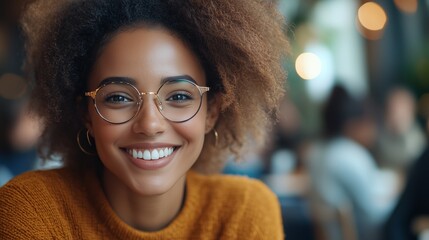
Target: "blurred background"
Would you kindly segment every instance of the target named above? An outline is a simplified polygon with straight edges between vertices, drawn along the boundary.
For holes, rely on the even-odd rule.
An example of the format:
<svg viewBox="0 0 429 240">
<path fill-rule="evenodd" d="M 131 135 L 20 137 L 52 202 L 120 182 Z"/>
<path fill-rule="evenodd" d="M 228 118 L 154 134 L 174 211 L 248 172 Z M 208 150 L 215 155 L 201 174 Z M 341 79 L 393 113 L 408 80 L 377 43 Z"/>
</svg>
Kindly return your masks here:
<svg viewBox="0 0 429 240">
<path fill-rule="evenodd" d="M 29 113 L 28 106 L 33 83 L 26 78 L 24 62 L 25 54 L 24 40 L 20 29 L 18 25 L 19 18 L 25 5 L 34 0 L 0 0 L 0 187 L 13 177 L 29 170 L 38 169 L 43 169 L 62 166 L 58 159 L 48 162 L 43 162 L 38 156 L 37 145 L 44 126 L 40 118 Z"/>
<path fill-rule="evenodd" d="M 26 108 L 32 87 L 29 81 L 25 78 L 23 68 L 23 62 L 25 55 L 23 38 L 17 25 L 22 6 L 20 1 L 7 1 L 1 0 L 0 5 L 0 186 L 7 182 L 12 177 L 29 170 L 34 169 L 38 158 L 37 157 L 36 145 L 42 129 L 40 121 L 35 117 L 29 115 Z"/>
<path fill-rule="evenodd" d="M 282 207 L 283 221 L 287 239 L 344 240 L 365 239 L 428 239 L 429 219 L 429 192 L 426 174 L 429 159 L 427 152 L 427 121 L 429 113 L 429 0 L 393 0 L 371 1 L 348 0 L 271 0 L 285 17 L 285 32 L 289 35 L 291 45 L 290 54 L 283 65 L 288 73 L 285 97 L 280 108 L 279 119 L 269 133 L 270 138 L 264 148 L 249 153 L 243 161 L 230 160 L 223 171 L 228 174 L 239 174 L 261 179 L 277 194 Z M 37 155 L 36 147 L 43 125 L 38 118 L 27 113 L 26 106 L 32 86 L 23 73 L 24 45 L 17 23 L 23 4 L 30 1 L 0 0 L 0 186 L 16 175 L 35 168 L 43 168 Z"/>
<path fill-rule="evenodd" d="M 284 16 L 287 24 L 285 29 L 291 41 L 291 53 L 285 64 L 288 75 L 285 98 L 280 110 L 279 121 L 270 133 L 272 138 L 265 148 L 250 154 L 246 162 L 230 162 L 225 169 L 226 173 L 246 175 L 264 180 L 279 197 L 282 207 L 284 225 L 287 239 L 366 239 L 428 239 L 429 206 L 428 187 L 421 187 L 429 181 L 426 176 L 429 166 L 425 168 L 416 162 L 429 162 L 426 152 L 429 100 L 429 0 L 392 0 L 370 1 L 348 0 L 279 0 L 274 2 Z"/>
</svg>

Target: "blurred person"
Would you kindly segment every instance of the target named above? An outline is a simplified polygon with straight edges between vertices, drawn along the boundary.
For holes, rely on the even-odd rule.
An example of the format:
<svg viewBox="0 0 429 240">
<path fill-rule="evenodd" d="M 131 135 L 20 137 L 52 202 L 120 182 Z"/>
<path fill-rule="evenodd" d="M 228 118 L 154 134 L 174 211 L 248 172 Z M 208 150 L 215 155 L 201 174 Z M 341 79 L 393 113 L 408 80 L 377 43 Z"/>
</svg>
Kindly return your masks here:
<svg viewBox="0 0 429 240">
<path fill-rule="evenodd" d="M 3 185 L 15 176 L 27 171 L 37 168 L 38 160 L 39 160 L 36 148 L 38 142 L 43 128 L 43 124 L 41 119 L 29 113 L 26 102 L 13 102 L 0 98 L 0 101 L 3 109 L 0 114 L 0 122 L 2 122 L 0 137 L 0 170 L 2 174 L 0 174 L 0 186 Z M 12 106 L 15 108 L 8 111 L 6 109 Z"/>
<path fill-rule="evenodd" d="M 258 179 L 262 179 L 264 175 L 264 166 L 263 155 L 264 147 L 260 146 L 249 136 L 248 142 L 249 146 L 254 146 L 249 148 L 249 152 L 248 150 L 240 159 L 236 159 L 234 156 L 230 156 L 223 169 L 223 173 L 227 174 L 247 176 L 248 177 Z"/>
<path fill-rule="evenodd" d="M 332 214 L 332 218 L 323 220 L 322 229 L 330 240 L 344 239 L 348 234 L 362 240 L 373 240 L 378 239 L 381 226 L 390 212 L 395 199 L 396 185 L 395 175 L 385 173 L 378 168 L 374 159 L 368 150 L 375 143 L 376 133 L 376 125 L 371 106 L 367 100 L 357 99 L 350 95 L 344 87 L 337 85 L 333 89 L 323 109 L 323 123 L 325 134 L 324 140 L 312 149 L 312 153 L 309 162 L 310 173 L 313 190 L 316 197 L 318 212 Z"/>
<path fill-rule="evenodd" d="M 426 145 L 424 151 L 415 160 L 411 161 L 408 173 L 406 177 L 405 186 L 396 205 L 385 226 L 384 239 L 387 240 L 400 240 L 404 239 L 411 240 L 422 240 L 427 239 L 429 232 L 429 179 L 427 176 L 427 172 L 429 168 L 429 146 L 426 141 Z M 426 119 L 426 134 L 429 130 L 429 119 Z"/>
<path fill-rule="evenodd" d="M 397 171 L 400 175 L 405 175 L 413 161 L 422 153 L 426 143 L 426 137 L 423 129 L 418 123 L 416 119 L 416 101 L 413 94 L 406 87 L 399 87 L 392 88 L 388 93 L 385 104 L 384 117 L 376 150 L 377 159 L 378 159 L 381 166 Z"/>
<path fill-rule="evenodd" d="M 291 99 L 285 97 L 281 103 L 279 110 L 279 115 L 277 124 L 272 132 L 273 136 L 273 146 L 270 152 L 269 159 L 269 173 L 288 173 L 301 170 L 302 164 L 299 148 L 303 138 L 300 113 Z"/>
<path fill-rule="evenodd" d="M 267 171 L 263 178 L 264 180 L 277 195 L 281 201 L 284 230 L 287 234 L 287 239 L 304 239 L 308 240 L 315 239 L 313 220 L 311 214 L 308 198 L 309 179 L 305 163 L 309 141 L 303 132 L 301 113 L 294 102 L 289 97 L 285 97 L 282 101 L 279 109 L 278 120 L 271 132 L 270 143 L 263 155 L 266 157 Z"/>
<path fill-rule="evenodd" d="M 307 189 L 307 176 L 304 162 L 307 160 L 307 152 L 309 141 L 304 134 L 301 124 L 301 116 L 299 111 L 292 101 L 286 97 L 282 101 L 279 109 L 278 120 L 271 132 L 270 145 L 263 151 L 265 151 L 263 155 L 266 159 L 267 170 L 265 178 L 268 183 L 280 196 L 291 190 L 297 194 L 304 195 Z M 290 189 L 291 185 L 284 179 L 287 178 L 296 182 L 294 190 Z"/>
<path fill-rule="evenodd" d="M 29 96 L 31 93 L 32 85 L 29 80 L 24 77 L 23 64 L 25 56 L 24 51 L 24 45 L 21 32 L 17 25 L 17 20 L 20 14 L 21 1 L 2 1 L 0 4 L 0 186 L 4 184 L 15 176 L 27 171 L 32 170 L 36 167 L 38 159 L 36 147 L 42 130 L 42 124 L 40 119 L 29 113 L 28 108 Z"/>
</svg>

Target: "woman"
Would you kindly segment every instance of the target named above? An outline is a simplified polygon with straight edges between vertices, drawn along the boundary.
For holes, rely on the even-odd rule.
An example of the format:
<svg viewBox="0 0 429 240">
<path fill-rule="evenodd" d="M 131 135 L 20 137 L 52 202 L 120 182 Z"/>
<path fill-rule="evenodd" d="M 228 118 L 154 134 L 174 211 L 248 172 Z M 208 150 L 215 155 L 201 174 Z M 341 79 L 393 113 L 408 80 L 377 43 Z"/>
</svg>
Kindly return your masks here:
<svg viewBox="0 0 429 240">
<path fill-rule="evenodd" d="M 249 136 L 263 140 L 263 132 L 269 120 L 266 115 L 274 110 L 282 94 L 284 74 L 280 63 L 288 46 L 281 29 L 282 23 L 275 13 L 274 8 L 260 1 L 188 1 L 86 0 L 61 3 L 45 1 L 31 5 L 23 21 L 28 36 L 29 64 L 36 81 L 34 109 L 45 118 L 48 127 L 43 136 L 47 156 L 54 153 L 62 155 L 66 166 L 60 170 L 32 172 L 16 178 L 0 189 L 0 235 L 7 238 L 122 239 L 279 239 L 283 237 L 280 212 L 276 197 L 261 182 L 240 177 L 200 174 L 218 172 L 229 154 L 241 155 Z"/>
</svg>

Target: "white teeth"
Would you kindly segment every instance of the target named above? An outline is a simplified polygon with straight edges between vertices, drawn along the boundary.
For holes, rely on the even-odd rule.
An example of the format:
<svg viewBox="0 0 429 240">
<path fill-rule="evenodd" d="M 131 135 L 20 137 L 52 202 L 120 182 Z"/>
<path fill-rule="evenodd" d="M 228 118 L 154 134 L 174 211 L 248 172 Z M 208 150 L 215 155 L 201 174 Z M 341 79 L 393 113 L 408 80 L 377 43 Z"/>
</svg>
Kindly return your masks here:
<svg viewBox="0 0 429 240">
<path fill-rule="evenodd" d="M 151 156 L 149 151 L 148 150 L 144 150 L 143 157 L 143 159 L 147 160 L 151 160 Z"/>
<path fill-rule="evenodd" d="M 151 154 L 152 159 L 155 160 L 159 159 L 159 154 L 158 150 L 154 149 Z"/>
<path fill-rule="evenodd" d="M 136 158 L 146 160 L 155 160 L 166 157 L 170 156 L 173 153 L 174 149 L 173 147 L 165 147 L 167 148 L 153 149 L 130 149 L 126 151 L 134 158 Z"/>
</svg>

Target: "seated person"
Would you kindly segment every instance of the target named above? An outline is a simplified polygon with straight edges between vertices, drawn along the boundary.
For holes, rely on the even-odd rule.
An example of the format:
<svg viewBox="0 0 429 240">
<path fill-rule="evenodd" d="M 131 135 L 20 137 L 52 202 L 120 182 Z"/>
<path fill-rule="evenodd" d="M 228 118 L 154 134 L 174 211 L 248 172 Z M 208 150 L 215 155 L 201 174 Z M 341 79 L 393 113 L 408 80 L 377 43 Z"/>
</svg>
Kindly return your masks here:
<svg viewBox="0 0 429 240">
<path fill-rule="evenodd" d="M 310 175 L 314 193 L 319 201 L 319 210 L 343 213 L 348 218 L 349 228 L 355 230 L 352 234 L 357 235 L 358 239 L 367 240 L 378 239 L 380 228 L 388 215 L 393 205 L 396 187 L 395 178 L 379 169 L 368 149 L 375 142 L 375 123 L 371 109 L 363 100 L 353 98 L 343 87 L 336 85 L 323 110 L 323 115 L 325 135 L 325 139 L 314 148 L 309 161 Z M 336 217 L 324 220 L 322 228 L 327 232 L 327 240 L 344 239 L 344 230 Z"/>
</svg>

